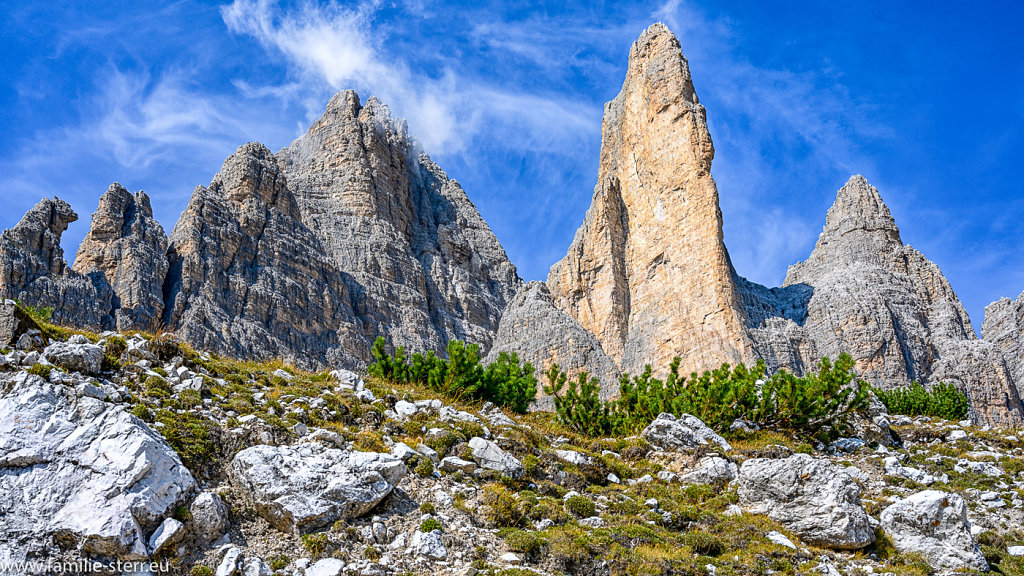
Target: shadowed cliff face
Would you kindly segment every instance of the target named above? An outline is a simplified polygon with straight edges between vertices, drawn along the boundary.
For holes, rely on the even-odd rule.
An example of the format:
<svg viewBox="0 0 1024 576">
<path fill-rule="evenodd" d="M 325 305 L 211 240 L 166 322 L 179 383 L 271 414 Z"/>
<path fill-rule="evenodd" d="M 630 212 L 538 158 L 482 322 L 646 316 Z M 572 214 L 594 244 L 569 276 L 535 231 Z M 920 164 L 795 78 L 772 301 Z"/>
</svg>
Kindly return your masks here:
<svg viewBox="0 0 1024 576">
<path fill-rule="evenodd" d="M 333 361 L 349 364 L 367 357 L 366 343 L 358 331 L 347 291 L 319 240 L 303 225 L 298 207 L 271 152 L 259 144 L 246 144 L 228 159 L 208 187 L 197 187 L 186 210 L 171 233 L 169 250 L 170 272 L 165 283 L 167 304 L 166 324 L 187 341 L 199 347 L 241 357 L 282 357 L 304 366 L 319 366 Z"/>
<path fill-rule="evenodd" d="M 244 144 L 228 159 L 208 187 L 198 186 L 168 239 L 154 219 L 145 193 L 132 194 L 115 183 L 101 198 L 90 231 L 80 247 L 74 271 L 67 268 L 59 243 L 61 232 L 77 217 L 64 201 L 43 201 L 15 228 L 5 233 L 2 286 L 7 296 L 55 308 L 58 320 L 100 328 L 156 330 L 164 326 L 197 347 L 241 358 L 281 357 L 304 367 L 365 365 L 373 339 L 383 336 L 396 346 L 444 353 L 449 338 L 478 342 L 487 351 L 504 308 L 522 283 L 497 240 L 457 182 L 451 180 L 410 140 L 403 122 L 391 118 L 385 105 L 372 98 L 362 107 L 354 91 L 337 94 L 307 134 L 276 155 L 258 143 Z"/>
<path fill-rule="evenodd" d="M 417 152 L 418 144 L 409 138 L 404 121 L 392 119 L 386 106 L 373 97 L 362 107 L 354 91 L 339 92 L 309 132 L 276 155 L 300 208 L 303 218 L 340 271 L 353 300 L 353 306 L 369 342 L 379 334 L 410 349 L 443 351 L 450 338 L 479 342 L 484 350 L 488 350 L 502 312 L 521 283 L 505 252 L 461 187 L 425 155 Z"/>
<path fill-rule="evenodd" d="M 113 328 L 112 305 L 113 296 L 109 286 L 101 276 L 84 276 L 68 267 L 60 243 L 61 236 L 70 223 L 79 218 L 67 202 L 55 198 L 42 200 L 24 215 L 18 224 L 0 234 L 0 298 L 18 300 L 32 306 L 53 309 L 53 321 L 100 329 Z"/>
<path fill-rule="evenodd" d="M 664 372 L 674 356 L 681 356 L 683 372 L 727 361 L 739 361 L 751 355 L 752 347 L 745 330 L 745 317 L 722 236 L 722 222 L 716 186 L 710 172 L 714 149 L 707 128 L 704 108 L 699 103 L 678 41 L 663 24 L 650 26 L 632 46 L 626 78 L 620 94 L 605 106 L 601 160 L 594 201 L 565 258 L 553 266 L 547 281 L 556 305 L 596 335 L 602 346 L 624 371 L 639 372 L 647 362 Z"/>
</svg>

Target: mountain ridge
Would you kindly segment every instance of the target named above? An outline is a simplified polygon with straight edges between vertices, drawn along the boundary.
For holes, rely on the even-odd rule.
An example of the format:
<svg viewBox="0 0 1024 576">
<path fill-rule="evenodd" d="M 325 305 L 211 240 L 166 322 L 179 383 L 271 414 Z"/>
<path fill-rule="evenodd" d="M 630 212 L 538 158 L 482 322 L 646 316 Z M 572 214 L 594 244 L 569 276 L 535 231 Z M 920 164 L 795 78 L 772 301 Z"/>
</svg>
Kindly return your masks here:
<svg viewBox="0 0 1024 576">
<path fill-rule="evenodd" d="M 380 335 L 397 347 L 444 354 L 448 339 L 471 340 L 487 351 L 517 351 L 540 371 L 569 357 L 568 369 L 601 374 L 603 397 L 615 396 L 619 374 L 666 370 L 673 357 L 682 357 L 682 373 L 763 358 L 770 368 L 806 373 L 821 356 L 851 352 L 862 375 L 883 388 L 947 379 L 969 395 L 977 422 L 1023 424 L 1020 325 L 1001 319 L 995 343 L 978 338 L 961 303 L 937 266 L 900 239 L 899 228 L 877 190 L 857 174 L 839 189 L 811 255 L 789 267 L 782 286 L 770 289 L 743 278 L 733 265 L 724 240 L 718 189 L 710 172 L 715 150 L 680 42 L 664 24 L 655 23 L 632 45 L 622 91 L 605 106 L 600 167 L 591 205 L 564 258 L 553 265 L 544 286 L 524 284 L 503 248 L 464 190 L 422 151 L 405 124 L 374 96 L 362 103 L 354 90 L 338 91 L 306 133 L 275 153 L 258 143 L 246 143 L 228 158 L 208 186 L 199 186 L 169 236 L 153 218 L 147 195 L 113 184 L 103 196 L 73 267 L 64 262 L 59 236 L 77 216 L 65 202 L 44 200 L 0 240 L 0 295 L 55 309 L 55 320 L 107 329 L 169 329 L 197 347 L 243 358 L 281 357 L 303 367 L 342 366 L 361 369 L 370 359 L 370 344 Z"/>
</svg>

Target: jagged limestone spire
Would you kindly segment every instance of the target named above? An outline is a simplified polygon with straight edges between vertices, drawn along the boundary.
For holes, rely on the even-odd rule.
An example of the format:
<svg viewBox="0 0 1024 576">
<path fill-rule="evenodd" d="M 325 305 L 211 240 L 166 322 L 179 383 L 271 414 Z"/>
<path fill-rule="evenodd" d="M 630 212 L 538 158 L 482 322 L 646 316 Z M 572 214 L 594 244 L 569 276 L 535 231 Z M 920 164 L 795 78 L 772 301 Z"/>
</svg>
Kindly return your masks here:
<svg viewBox="0 0 1024 576">
<path fill-rule="evenodd" d="M 744 329 L 745 316 L 723 240 L 722 221 L 717 189 L 710 170 L 715 151 L 707 127 L 705 108 L 699 103 L 680 43 L 664 24 L 656 23 L 645 30 L 631 48 L 626 78 L 619 94 L 605 106 L 600 170 L 592 205 L 565 258 L 553 266 L 547 280 L 556 305 L 596 335 L 605 351 L 626 371 L 639 372 L 646 363 L 664 371 L 675 356 L 683 357 L 683 371 L 712 367 L 726 361 L 737 362 L 750 355 L 751 347 Z"/>
<path fill-rule="evenodd" d="M 117 298 L 117 309 L 114 314 L 117 329 L 122 331 L 139 330 L 154 332 L 159 328 L 164 308 L 162 286 L 168 267 L 166 256 L 167 238 L 161 225 L 154 219 L 149 197 L 142 190 L 133 194 L 115 181 L 100 198 L 98 208 L 92 217 L 90 230 L 80 245 L 73 266 L 74 270 L 84 275 L 100 274 L 110 286 Z"/>
</svg>

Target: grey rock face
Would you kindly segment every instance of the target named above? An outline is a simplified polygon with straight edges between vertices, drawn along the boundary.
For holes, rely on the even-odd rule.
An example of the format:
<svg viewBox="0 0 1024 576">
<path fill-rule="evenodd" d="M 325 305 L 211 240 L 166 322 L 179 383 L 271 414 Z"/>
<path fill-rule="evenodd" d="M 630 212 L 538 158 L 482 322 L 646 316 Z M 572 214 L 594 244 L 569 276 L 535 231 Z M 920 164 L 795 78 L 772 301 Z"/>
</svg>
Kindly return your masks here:
<svg viewBox="0 0 1024 576">
<path fill-rule="evenodd" d="M 880 517 L 882 528 L 891 539 L 895 548 L 901 552 L 913 552 L 922 554 L 935 569 L 942 570 L 988 570 L 988 564 L 972 538 L 967 516 L 967 509 L 963 498 L 959 495 L 930 490 L 917 493 L 890 506 L 883 510 Z"/>
<path fill-rule="evenodd" d="M 521 283 L 506 254 L 461 187 L 425 155 L 418 152 L 418 144 L 408 137 L 405 122 L 391 118 L 387 107 L 372 97 L 362 106 L 355 91 L 342 91 L 332 98 L 324 115 L 301 137 L 276 156 L 307 224 L 339 271 L 368 342 L 382 334 L 394 345 L 417 351 L 435 350 L 443 353 L 449 338 L 478 342 L 486 353 L 504 309 Z"/>
<path fill-rule="evenodd" d="M 73 387 L 51 384 L 24 372 L 2 374 L 0 378 L 0 510 L 18 512 L 0 515 L 0 557 L 8 561 L 50 557 L 53 551 L 46 548 L 58 537 L 86 555 L 138 560 L 148 558 L 146 535 L 155 530 L 180 505 L 185 503 L 196 487 L 194 479 L 162 437 L 118 406 L 88 397 L 77 398 Z"/>
<path fill-rule="evenodd" d="M 60 243 L 61 236 L 70 223 L 78 219 L 77 215 L 65 201 L 54 198 L 40 200 L 14 227 L 0 233 L 0 299 L 10 298 L 31 306 L 53 309 L 53 321 L 98 329 L 108 329 L 114 326 L 112 314 L 112 293 L 104 279 L 78 274 L 67 265 Z"/>
<path fill-rule="evenodd" d="M 496 471 L 504 475 L 517 479 L 523 475 L 524 469 L 521 463 L 513 456 L 505 452 L 495 443 L 479 437 L 473 437 L 468 443 L 474 460 L 480 467 Z"/>
<path fill-rule="evenodd" d="M 272 154 L 262 145 L 251 143 L 240 147 L 226 162 L 208 187 L 198 187 L 170 236 L 170 271 L 165 285 L 168 298 L 164 322 L 183 339 L 197 347 L 237 357 L 282 357 L 304 367 L 320 366 L 330 361 L 351 365 L 368 355 L 368 347 L 355 325 L 348 292 L 318 239 L 303 225 L 300 211 Z"/>
<path fill-rule="evenodd" d="M 772 370 L 782 366 L 800 374 L 812 368 L 820 356 L 834 357 L 844 352 L 853 355 L 859 375 L 883 389 L 906 385 L 915 380 L 925 383 L 943 381 L 954 383 L 969 396 L 976 421 L 1012 426 L 1023 422 L 1020 399 L 997 349 L 977 340 L 966 312 L 938 267 L 900 239 L 898 227 L 877 191 L 861 176 L 853 176 L 838 193 L 811 257 L 790 267 L 784 287 L 770 290 L 742 279 L 740 283 L 755 349 Z"/>
<path fill-rule="evenodd" d="M 689 414 L 684 414 L 678 418 L 671 414 L 662 413 L 653 422 L 643 429 L 640 435 L 652 444 L 666 450 L 693 452 L 698 446 L 714 444 L 727 451 L 732 449 L 727 441 L 708 427 L 698 418 Z"/>
<path fill-rule="evenodd" d="M 680 477 L 680 482 L 684 484 L 706 484 L 723 488 L 735 479 L 738 474 L 738 468 L 736 464 L 718 455 L 709 455 L 701 459 L 695 468 Z"/>
<path fill-rule="evenodd" d="M 982 339 L 998 348 L 1002 354 L 1010 374 L 1015 383 L 1019 394 L 1024 394 L 1024 293 L 1015 300 L 1004 298 L 999 300 L 986 307 L 984 321 L 982 325 Z"/>
<path fill-rule="evenodd" d="M 483 361 L 487 363 L 495 361 L 501 352 L 516 352 L 521 361 L 530 362 L 533 366 L 540 385 L 547 384 L 543 375 L 553 364 L 557 364 L 572 379 L 584 371 L 598 378 L 601 383 L 601 399 L 607 400 L 618 395 L 620 374 L 615 363 L 603 350 L 596 337 L 585 329 L 573 318 L 555 306 L 549 290 L 543 282 L 535 281 L 528 283 L 517 292 L 503 314 L 491 350 Z M 536 408 L 543 410 L 553 410 L 553 400 L 538 389 Z"/>
<path fill-rule="evenodd" d="M 78 338 L 72 337 L 72 341 L 66 342 L 55 342 L 51 344 L 44 350 L 43 355 L 50 363 L 60 366 L 68 370 L 91 374 L 99 372 L 105 353 L 104 347 L 89 343 L 86 338 L 79 336 Z"/>
<path fill-rule="evenodd" d="M 5 300 L 0 300 L 0 348 L 7 348 L 16 342 L 17 337 L 21 335 L 27 329 L 30 324 L 29 319 L 25 313 L 21 310 L 13 300 Z"/>
<path fill-rule="evenodd" d="M 848 474 L 826 460 L 814 458 L 806 454 L 796 454 L 785 459 L 753 459 L 745 461 L 739 470 L 738 489 L 740 503 L 747 511 L 756 514 L 764 514 L 781 523 L 809 543 L 839 549 L 859 549 L 871 544 L 875 538 L 867 515 L 860 502 L 860 488 Z"/>
<path fill-rule="evenodd" d="M 241 451 L 233 459 L 230 472 L 232 480 L 252 502 L 260 515 L 282 532 L 306 532 L 329 525 L 339 519 L 355 518 L 368 512 L 390 493 L 393 487 L 407 472 L 401 460 L 390 455 L 365 452 L 350 452 L 326 447 L 316 443 L 305 443 L 293 447 L 258 445 Z"/>
<path fill-rule="evenodd" d="M 506 254 L 461 187 L 420 151 L 401 121 L 392 119 L 385 105 L 372 98 L 363 106 L 353 90 L 336 95 L 310 131 L 276 156 L 260 144 L 246 144 L 228 159 L 208 187 L 198 187 L 168 240 L 153 218 L 148 198 L 115 184 L 102 196 L 89 233 L 79 249 L 74 271 L 67 267 L 59 243 L 61 234 L 77 217 L 65 201 L 45 199 L 0 239 L 0 298 L 20 299 L 28 305 L 53 308 L 55 321 L 100 329 L 155 330 L 164 324 L 195 347 L 241 358 L 280 357 L 307 368 L 335 365 L 357 368 L 368 362 L 370 345 L 378 335 L 411 350 L 444 352 L 449 338 L 479 343 L 487 352 L 505 306 L 522 283 Z"/>
<path fill-rule="evenodd" d="M 204 542 L 211 542 L 216 540 L 228 530 L 229 520 L 227 508 L 220 496 L 212 492 L 202 492 L 191 504 L 189 510 L 191 514 L 193 527 L 198 538 Z"/>
<path fill-rule="evenodd" d="M 431 532 L 425 533 L 416 530 L 411 540 L 410 549 L 415 556 L 422 556 L 436 560 L 444 560 L 447 556 L 447 550 L 442 540 L 442 533 L 439 529 Z"/>
<path fill-rule="evenodd" d="M 115 182 L 100 198 L 99 205 L 93 216 L 90 231 L 79 246 L 73 269 L 86 276 L 101 274 L 113 291 L 115 299 L 113 304 L 116 328 L 120 331 L 138 330 L 153 332 L 160 326 L 164 307 L 162 288 L 168 268 L 166 255 L 167 237 L 161 225 L 154 219 L 149 198 L 143 191 L 131 193 Z"/>
</svg>

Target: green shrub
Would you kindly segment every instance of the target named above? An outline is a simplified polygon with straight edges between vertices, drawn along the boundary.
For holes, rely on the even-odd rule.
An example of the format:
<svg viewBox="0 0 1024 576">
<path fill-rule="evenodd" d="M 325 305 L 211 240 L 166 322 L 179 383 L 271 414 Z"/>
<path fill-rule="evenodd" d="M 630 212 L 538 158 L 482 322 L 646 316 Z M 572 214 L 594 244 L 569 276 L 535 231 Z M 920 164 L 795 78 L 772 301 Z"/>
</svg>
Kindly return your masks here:
<svg viewBox="0 0 1024 576">
<path fill-rule="evenodd" d="M 131 411 L 133 415 L 142 420 L 146 422 L 152 422 L 154 418 L 153 412 L 151 411 L 149 407 L 144 404 L 136 404 L 132 406 Z"/>
<path fill-rule="evenodd" d="M 548 543 L 546 539 L 536 532 L 523 530 L 514 528 L 504 528 L 498 531 L 498 535 L 503 538 L 512 550 L 523 554 L 528 558 L 532 559 L 538 557 Z"/>
<path fill-rule="evenodd" d="M 125 352 L 127 345 L 125 339 L 119 336 L 109 336 L 105 342 L 105 351 L 104 358 L 100 369 L 109 371 L 118 369 L 121 365 L 120 360 L 121 355 Z"/>
<path fill-rule="evenodd" d="M 154 418 L 163 425 L 159 430 L 173 449 L 177 452 L 183 463 L 194 474 L 198 474 L 205 466 L 214 461 L 216 453 L 211 431 L 214 424 L 198 415 L 190 413 L 176 413 L 165 410 L 161 410 Z"/>
<path fill-rule="evenodd" d="M 596 506 L 592 500 L 582 495 L 574 495 L 566 499 L 564 504 L 566 509 L 575 516 L 579 518 L 586 518 L 594 516 L 596 512 Z"/>
<path fill-rule="evenodd" d="M 436 513 L 436 508 L 434 504 L 430 502 L 425 502 L 420 505 L 419 510 L 423 513 L 432 515 Z"/>
<path fill-rule="evenodd" d="M 627 436 L 636 434 L 663 412 L 679 415 L 686 413 L 696 416 L 714 429 L 725 431 L 733 421 L 740 418 L 754 422 L 760 426 L 787 429 L 805 437 L 836 436 L 848 430 L 849 415 L 866 407 L 869 393 L 866 384 L 856 378 L 852 370 L 854 363 L 849 355 L 843 354 L 833 363 L 827 358 L 821 359 L 816 370 L 803 377 L 797 377 L 783 369 L 767 377 L 764 363 L 760 359 L 751 370 L 742 364 L 732 367 L 727 364 L 698 376 L 695 372 L 688 381 L 678 373 L 680 361 L 677 357 L 671 364 L 665 381 L 654 377 L 649 365 L 639 377 L 623 376 L 620 382 L 620 398 L 604 403 L 599 398 L 600 383 L 583 372 L 566 390 L 567 375 L 555 365 L 546 373 L 550 384 L 543 389 L 554 398 L 556 419 L 576 432 L 592 436 Z"/>
<path fill-rule="evenodd" d="M 722 552 L 723 546 L 719 539 L 713 535 L 702 531 L 693 531 L 682 534 L 682 543 L 692 549 L 695 553 L 706 556 L 716 556 Z"/>
<path fill-rule="evenodd" d="M 420 531 L 424 533 L 428 533 L 437 530 L 444 530 L 443 526 L 440 521 L 434 518 L 427 518 L 421 523 L 420 527 Z"/>
<path fill-rule="evenodd" d="M 353 446 L 357 451 L 374 452 L 385 452 L 387 451 L 384 445 L 381 435 L 371 430 L 360 430 L 355 436 L 353 440 Z"/>
<path fill-rule="evenodd" d="M 173 517 L 177 520 L 181 522 L 186 523 L 192 519 L 192 514 L 190 510 L 187 506 L 182 505 L 177 507 L 173 513 Z"/>
<path fill-rule="evenodd" d="M 173 395 L 173 391 L 165 379 L 159 376 L 151 375 L 143 382 L 143 387 L 145 395 L 152 398 L 167 398 Z"/>
<path fill-rule="evenodd" d="M 415 470 L 416 474 L 424 478 L 432 476 L 434 472 L 434 466 L 432 460 L 426 456 L 421 456 Z"/>
<path fill-rule="evenodd" d="M 36 364 L 32 366 L 26 371 L 30 374 L 35 375 L 48 380 L 52 371 L 54 367 L 52 365 Z"/>
<path fill-rule="evenodd" d="M 212 568 L 202 565 L 197 565 L 192 568 L 190 572 L 190 576 L 214 576 L 215 572 Z"/>
<path fill-rule="evenodd" d="M 318 557 L 325 552 L 329 541 L 326 533 L 321 533 L 317 534 L 306 534 L 301 537 L 303 543 L 309 553 L 314 557 Z"/>
<path fill-rule="evenodd" d="M 23 310 L 37 323 L 51 323 L 54 311 L 54 307 L 41 307 L 24 305 L 19 302 Z"/>
<path fill-rule="evenodd" d="M 485 512 L 486 519 L 498 527 L 524 527 L 526 523 L 526 517 L 513 493 L 499 484 L 491 484 L 484 487 L 483 501 L 487 508 Z"/>
<path fill-rule="evenodd" d="M 275 571 L 282 570 L 290 564 L 291 560 L 287 555 L 282 554 L 278 554 L 269 558 L 269 567 Z"/>
<path fill-rule="evenodd" d="M 178 395 L 178 399 L 181 405 L 185 408 L 195 408 L 202 405 L 202 398 L 200 392 L 192 389 L 184 389 Z"/>
<path fill-rule="evenodd" d="M 408 359 L 402 347 L 396 348 L 393 356 L 387 353 L 385 340 L 380 336 L 375 342 L 371 351 L 375 361 L 368 369 L 371 375 L 399 383 L 422 385 L 452 398 L 490 401 L 524 414 L 536 395 L 537 387 L 531 363 L 520 363 L 516 354 L 501 353 L 496 361 L 485 367 L 481 363 L 480 349 L 477 344 L 466 344 L 457 340 L 449 341 L 447 348 L 448 360 L 439 357 L 431 351 L 426 354 L 415 353 Z"/>
<path fill-rule="evenodd" d="M 518 413 L 526 413 L 531 402 L 535 399 L 537 391 L 537 383 L 533 373 L 534 369 L 528 361 L 521 365 L 516 353 L 501 352 L 496 360 L 488 365 L 484 371 L 482 397 L 486 399 L 490 399 L 498 405 L 505 406 Z"/>
<path fill-rule="evenodd" d="M 444 434 L 430 440 L 425 443 L 425 444 L 439 454 L 443 458 L 456 443 L 467 440 L 469 438 L 464 438 L 461 434 L 447 430 Z"/>
<path fill-rule="evenodd" d="M 612 434 L 617 430 L 615 424 L 609 416 L 610 405 L 601 401 L 599 396 L 600 384 L 599 379 L 590 377 L 587 372 L 580 372 L 576 381 L 569 381 L 566 373 L 560 370 L 559 365 L 553 364 L 546 373 L 550 384 L 543 388 L 545 393 L 553 398 L 555 409 L 556 419 L 564 425 L 581 434 L 593 436 L 602 436 Z M 561 393 L 567 381 L 569 382 L 567 391 Z"/>
<path fill-rule="evenodd" d="M 527 454 L 522 461 L 524 471 L 524 475 L 528 478 L 534 476 L 540 468 L 541 461 L 535 454 Z"/>
<path fill-rule="evenodd" d="M 875 389 L 874 392 L 890 413 L 912 416 L 922 416 L 937 417 L 949 420 L 960 420 L 967 416 L 969 408 L 969 404 L 966 396 L 952 384 L 939 383 L 928 390 L 916 381 L 909 386 L 897 388 L 889 391 Z"/>
</svg>

